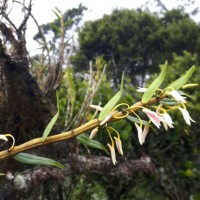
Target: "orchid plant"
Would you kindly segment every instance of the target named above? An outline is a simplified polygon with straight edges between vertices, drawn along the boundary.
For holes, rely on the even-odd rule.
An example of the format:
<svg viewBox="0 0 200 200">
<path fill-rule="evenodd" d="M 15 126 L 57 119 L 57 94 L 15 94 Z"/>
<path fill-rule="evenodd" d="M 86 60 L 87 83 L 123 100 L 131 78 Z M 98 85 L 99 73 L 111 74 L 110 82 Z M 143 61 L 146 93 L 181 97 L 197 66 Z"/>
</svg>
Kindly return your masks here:
<svg viewBox="0 0 200 200">
<path fill-rule="evenodd" d="M 9 149 L 4 151 L 0 152 L 0 159 L 3 159 L 12 156 L 18 161 L 30 164 L 43 164 L 56 166 L 62 168 L 63 166 L 55 161 L 50 159 L 31 155 L 32 154 L 21 153 L 24 151 L 35 147 L 49 144 L 54 142 L 66 140 L 77 136 L 78 141 L 91 147 L 103 150 L 108 154 L 110 154 L 114 166 L 117 162 L 115 150 L 116 148 L 120 155 L 123 155 L 123 150 L 119 132 L 108 124 L 111 122 L 123 119 L 127 119 L 133 122 L 135 127 L 136 127 L 138 138 L 140 145 L 143 145 L 152 125 L 159 129 L 162 125 L 167 130 L 170 128 L 174 128 L 174 123 L 169 112 L 174 111 L 182 112 L 181 113 L 187 125 L 191 126 L 191 122 L 195 122 L 191 117 L 187 109 L 186 95 L 180 90 L 190 87 L 195 87 L 199 84 L 187 84 L 188 80 L 192 75 L 195 69 L 194 65 L 181 77 L 163 89 L 159 86 L 164 82 L 167 72 L 168 65 L 166 61 L 159 76 L 146 88 L 138 88 L 137 92 L 143 93 L 140 101 L 131 106 L 125 103 L 117 104 L 123 94 L 124 74 L 122 76 L 120 89 L 108 102 L 103 108 L 98 105 L 91 105 L 90 107 L 96 110 L 96 112 L 100 112 L 98 119 L 94 119 L 79 127 L 70 131 L 51 136 L 49 135 L 53 126 L 58 119 L 60 106 L 59 105 L 59 98 L 57 93 L 57 105 L 58 111 L 49 123 L 41 138 L 37 138 L 15 147 L 15 138 L 10 134 L 0 134 L 0 140 L 8 141 L 8 137 L 12 138 L 13 143 Z M 106 147 L 102 144 L 94 139 L 98 132 L 102 128 L 107 132 L 109 140 Z M 89 138 L 82 133 L 92 129 Z M 144 117 L 148 119 L 140 119 Z"/>
<path fill-rule="evenodd" d="M 120 98 L 122 94 L 123 86 L 123 75 L 122 78 L 120 91 L 103 107 L 92 105 L 90 106 L 100 112 L 99 118 L 100 122 L 100 126 L 92 130 L 90 137 L 92 140 L 98 131 L 100 127 L 104 127 L 108 132 L 111 144 L 107 144 L 110 150 L 112 161 L 114 165 L 117 163 L 116 159 L 115 148 L 116 145 L 119 154 L 123 155 L 122 143 L 120 139 L 120 134 L 115 129 L 108 126 L 107 123 L 119 117 L 115 114 L 119 112 L 116 108 L 126 105 L 128 107 L 120 112 L 124 113 L 119 118 L 126 118 L 134 122 L 137 131 L 138 139 L 141 146 L 144 143 L 150 127 L 152 123 L 158 130 L 163 125 L 166 131 L 170 128 L 174 128 L 174 124 L 173 120 L 170 115 L 170 111 L 176 110 L 181 112 L 185 121 L 187 125 L 191 126 L 191 122 L 195 122 L 190 116 L 188 111 L 186 108 L 186 98 L 184 94 L 180 89 L 182 88 L 193 87 L 197 86 L 199 84 L 186 84 L 188 80 L 194 72 L 195 67 L 193 66 L 180 78 L 165 88 L 161 90 L 160 86 L 163 82 L 167 73 L 168 65 L 166 61 L 159 76 L 152 82 L 148 88 L 141 88 L 139 87 L 137 91 L 143 93 L 141 102 L 137 103 L 132 106 L 122 103 L 116 106 L 115 105 Z M 149 121 L 144 124 L 144 120 L 140 119 L 139 112 L 141 111 L 146 114 Z M 117 132 L 117 138 L 112 136 L 110 129 L 115 135 Z M 154 98 L 154 106 L 150 101 Z M 133 114 L 137 118 L 129 117 Z M 116 143 L 112 142 L 114 137 Z"/>
</svg>

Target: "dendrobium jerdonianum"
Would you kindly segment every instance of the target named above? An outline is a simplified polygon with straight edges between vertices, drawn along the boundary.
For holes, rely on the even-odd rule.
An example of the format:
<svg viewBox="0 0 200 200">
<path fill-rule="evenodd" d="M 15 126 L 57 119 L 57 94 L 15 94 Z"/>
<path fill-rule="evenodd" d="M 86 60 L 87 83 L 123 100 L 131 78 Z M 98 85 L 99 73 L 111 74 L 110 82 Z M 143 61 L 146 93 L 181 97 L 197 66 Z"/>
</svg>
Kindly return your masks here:
<svg viewBox="0 0 200 200">
<path fill-rule="evenodd" d="M 107 144 L 111 154 L 112 161 L 114 165 L 117 163 L 116 159 L 115 148 L 115 144 L 119 154 L 123 155 L 122 143 L 120 139 L 120 134 L 113 128 L 107 125 L 110 122 L 116 119 L 121 119 L 126 118 L 134 122 L 137 132 L 138 138 L 140 145 L 143 145 L 150 128 L 151 124 L 156 126 L 156 128 L 160 129 L 162 124 L 166 131 L 170 128 L 174 128 L 174 123 L 169 112 L 179 110 L 182 114 L 184 119 L 187 125 L 191 126 L 191 122 L 195 122 L 190 116 L 186 108 L 185 104 L 187 103 L 186 100 L 185 93 L 179 90 L 182 86 L 183 90 L 185 88 L 197 86 L 197 84 L 189 84 L 185 85 L 187 81 L 194 71 L 195 67 L 192 67 L 187 71 L 185 75 L 173 82 L 167 87 L 164 89 L 159 88 L 165 78 L 167 70 L 167 61 L 163 66 L 162 72 L 160 74 L 150 85 L 148 88 L 143 88 L 139 87 L 137 91 L 144 93 L 140 102 L 138 102 L 131 106 L 125 103 L 123 103 L 116 105 L 116 104 L 122 95 L 123 85 L 123 75 L 122 78 L 120 90 L 113 96 L 103 108 L 99 106 L 92 105 L 90 106 L 100 112 L 98 120 L 99 120 L 99 126 L 93 129 L 91 133 L 89 138 L 92 140 L 97 133 L 100 127 L 106 129 L 109 135 L 111 142 Z M 141 111 L 146 114 L 148 121 L 140 118 Z M 122 106 L 126 106 L 126 109 L 122 109 L 121 111 L 117 111 L 116 109 Z M 129 116 L 127 115 L 134 114 L 136 117 Z M 117 133 L 117 137 L 111 135 Z"/>
</svg>

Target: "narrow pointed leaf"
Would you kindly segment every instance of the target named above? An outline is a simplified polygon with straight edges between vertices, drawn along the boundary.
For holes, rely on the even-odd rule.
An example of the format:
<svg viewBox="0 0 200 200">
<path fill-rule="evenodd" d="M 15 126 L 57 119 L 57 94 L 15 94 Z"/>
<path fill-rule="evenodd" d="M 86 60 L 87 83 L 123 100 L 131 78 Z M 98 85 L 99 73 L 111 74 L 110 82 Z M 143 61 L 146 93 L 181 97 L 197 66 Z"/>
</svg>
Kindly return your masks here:
<svg viewBox="0 0 200 200">
<path fill-rule="evenodd" d="M 188 82 L 188 80 L 192 75 L 195 70 L 195 66 L 193 66 L 184 74 L 186 75 L 184 75 L 172 83 L 168 86 L 166 91 L 171 90 L 172 87 L 174 90 L 178 90 L 179 89 Z"/>
<path fill-rule="evenodd" d="M 172 105 L 170 106 L 175 105 L 179 104 L 180 103 L 176 101 L 176 100 L 168 98 L 165 98 L 161 100 L 160 103 L 167 105 Z"/>
<path fill-rule="evenodd" d="M 123 73 L 121 81 L 121 85 L 120 89 L 108 102 L 103 108 L 99 115 L 99 118 L 97 118 L 101 121 L 109 114 L 114 107 L 121 97 L 123 93 L 123 87 L 124 77 L 124 73 Z"/>
<path fill-rule="evenodd" d="M 54 23 L 51 23 L 50 25 L 57 33 L 62 34 L 62 32 L 60 28 Z"/>
<path fill-rule="evenodd" d="M 51 120 L 44 131 L 42 138 L 42 141 L 46 141 L 45 140 L 48 136 L 57 120 L 59 116 L 60 111 L 59 98 L 58 92 L 56 93 L 57 101 L 57 110 L 58 108 L 57 112 Z"/>
<path fill-rule="evenodd" d="M 109 155 L 109 152 L 108 152 L 106 147 L 101 143 L 97 141 L 89 139 L 88 137 L 82 134 L 78 136 L 77 135 L 77 140 L 81 143 L 87 146 L 98 149 L 105 151 L 105 153 Z"/>
<path fill-rule="evenodd" d="M 63 168 L 65 167 L 61 164 L 51 159 L 43 157 L 33 155 L 25 153 L 19 153 L 12 157 L 19 162 L 21 162 L 26 164 L 37 165 L 49 165 L 54 166 L 59 168 Z"/>
<path fill-rule="evenodd" d="M 54 10 L 52 10 L 59 20 L 61 19 L 61 16 Z"/>
<path fill-rule="evenodd" d="M 147 89 L 145 93 L 143 94 L 142 98 L 142 102 L 145 103 L 146 103 L 151 99 L 155 92 L 157 90 L 164 80 L 166 75 L 167 69 L 168 64 L 167 61 L 166 61 L 160 74 L 150 85 Z"/>
<path fill-rule="evenodd" d="M 73 21 L 71 18 L 70 20 L 68 20 L 64 23 L 64 27 L 67 27 L 71 25 Z"/>
</svg>

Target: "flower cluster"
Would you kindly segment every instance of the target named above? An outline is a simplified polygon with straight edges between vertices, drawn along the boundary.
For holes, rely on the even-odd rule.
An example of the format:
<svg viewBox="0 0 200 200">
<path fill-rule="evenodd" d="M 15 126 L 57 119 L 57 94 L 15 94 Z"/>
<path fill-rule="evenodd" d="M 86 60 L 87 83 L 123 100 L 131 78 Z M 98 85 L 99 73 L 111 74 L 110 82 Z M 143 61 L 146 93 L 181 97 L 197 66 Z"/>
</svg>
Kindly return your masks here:
<svg viewBox="0 0 200 200">
<path fill-rule="evenodd" d="M 174 99 L 177 103 L 169 109 L 169 110 L 167 113 L 167 110 L 163 108 L 163 104 L 162 103 L 158 106 L 156 107 L 156 111 L 153 111 L 147 108 L 143 108 L 142 110 L 148 117 L 150 121 L 148 122 L 150 123 L 152 122 L 158 129 L 161 127 L 161 123 L 162 123 L 166 131 L 169 128 L 174 128 L 173 124 L 174 124 L 172 119 L 170 115 L 168 113 L 171 110 L 177 109 L 181 112 L 186 123 L 186 124 L 190 126 L 191 124 L 191 122 L 195 122 L 190 116 L 188 111 L 187 110 L 185 105 L 186 103 L 186 98 L 180 95 L 178 91 L 174 90 L 172 90 L 168 92 L 165 94 L 169 97 Z M 140 123 L 140 127 L 136 122 L 135 124 L 138 134 L 138 139 L 140 144 L 142 145 L 144 142 L 149 129 L 147 127 L 149 126 L 145 126 L 143 131 L 142 129 L 142 123 L 141 123 Z M 138 88 L 137 92 L 144 92 L 148 89 L 144 88 Z M 141 119 L 139 117 L 140 122 L 141 122 Z"/>
</svg>

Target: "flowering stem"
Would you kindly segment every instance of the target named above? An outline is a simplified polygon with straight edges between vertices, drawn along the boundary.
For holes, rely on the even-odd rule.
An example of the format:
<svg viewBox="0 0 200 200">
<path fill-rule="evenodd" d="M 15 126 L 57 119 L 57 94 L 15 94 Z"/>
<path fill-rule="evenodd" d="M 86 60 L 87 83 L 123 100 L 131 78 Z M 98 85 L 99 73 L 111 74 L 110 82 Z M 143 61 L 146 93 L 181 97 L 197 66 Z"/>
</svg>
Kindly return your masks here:
<svg viewBox="0 0 200 200">
<path fill-rule="evenodd" d="M 73 130 L 62 133 L 47 137 L 45 141 L 43 143 L 42 138 L 36 138 L 26 142 L 20 145 L 16 146 L 13 147 L 11 151 L 7 150 L 1 151 L 0 154 L 0 160 L 2 160 L 13 156 L 21 152 L 41 146 L 43 146 L 48 145 L 48 144 L 57 142 L 67 140 L 71 138 L 75 137 L 87 131 L 96 128 L 94 127 L 99 127 L 100 123 L 101 122 L 97 119 L 94 119 L 77 128 Z M 143 102 L 138 102 L 131 106 L 127 111 L 128 112 L 134 111 L 138 110 L 141 106 L 145 106 L 154 104 L 163 99 L 167 95 L 164 95 L 150 99 L 146 104 L 141 103 Z M 124 111 L 120 111 L 115 114 L 115 117 L 119 117 L 117 118 L 112 118 L 107 122 L 117 121 L 124 117 Z"/>
</svg>

